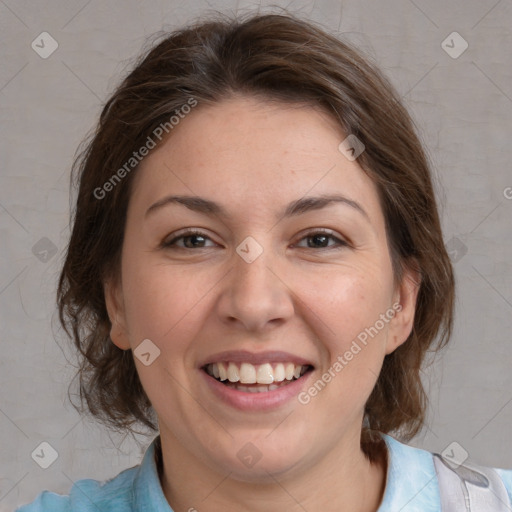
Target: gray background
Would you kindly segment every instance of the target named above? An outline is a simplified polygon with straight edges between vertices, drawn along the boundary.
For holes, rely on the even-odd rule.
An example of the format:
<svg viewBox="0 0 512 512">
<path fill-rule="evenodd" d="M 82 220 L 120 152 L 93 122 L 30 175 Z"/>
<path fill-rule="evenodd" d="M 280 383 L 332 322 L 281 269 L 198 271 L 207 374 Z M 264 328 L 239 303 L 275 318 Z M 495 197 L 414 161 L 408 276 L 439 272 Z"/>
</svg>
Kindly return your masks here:
<svg viewBox="0 0 512 512">
<path fill-rule="evenodd" d="M 1 115 L 0 158 L 0 322 L 0 510 L 12 510 L 16 505 L 32 500 L 43 488 L 65 494 L 74 480 L 87 477 L 104 479 L 138 463 L 149 438 L 113 435 L 78 415 L 66 400 L 67 386 L 74 373 L 68 362 L 71 356 L 55 318 L 55 285 L 68 236 L 69 170 L 78 144 L 94 125 L 102 105 L 149 35 L 164 28 L 175 28 L 212 9 L 234 12 L 255 8 L 270 12 L 266 2 L 146 1 L 57 0 L 44 2 L 0 0 L 0 109 Z M 431 399 L 428 427 L 411 444 L 441 453 L 454 440 L 469 453 L 470 459 L 490 466 L 512 468 L 512 371 L 512 313 L 512 170 L 512 0 L 410 1 L 326 0 L 272 3 L 306 15 L 353 42 L 374 58 L 393 82 L 413 114 L 434 165 L 446 243 L 454 257 L 458 286 L 457 319 L 451 346 L 424 374 Z M 45 440 L 60 454 L 48 469 L 41 469 L 30 455 Z M 48 31 L 60 46 L 44 60 L 30 46 L 42 31 Z M 470 44 L 459 58 L 452 58 L 441 44 L 455 30 Z M 445 42 L 455 51 L 462 47 L 453 37 Z"/>
</svg>

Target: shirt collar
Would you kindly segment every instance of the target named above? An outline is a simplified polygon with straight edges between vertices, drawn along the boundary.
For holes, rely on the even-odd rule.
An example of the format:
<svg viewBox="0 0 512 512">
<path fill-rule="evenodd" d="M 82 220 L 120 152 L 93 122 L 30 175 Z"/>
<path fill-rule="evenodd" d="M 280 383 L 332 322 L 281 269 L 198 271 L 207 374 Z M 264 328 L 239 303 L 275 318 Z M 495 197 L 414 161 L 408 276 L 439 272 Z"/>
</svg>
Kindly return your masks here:
<svg viewBox="0 0 512 512">
<path fill-rule="evenodd" d="M 420 510 L 424 512 L 438 512 L 440 505 L 440 497 L 436 474 L 431 452 L 409 446 L 400 442 L 387 434 L 382 434 L 388 449 L 388 465 L 386 486 L 384 496 L 378 512 L 393 512 L 399 510 L 403 512 Z"/>
<path fill-rule="evenodd" d="M 155 457 L 155 453 L 160 441 L 160 436 L 157 436 L 152 442 L 146 451 L 142 461 L 137 471 L 133 487 L 133 501 L 135 505 L 135 510 L 140 511 L 169 512 L 173 512 L 163 492 L 158 473 Z"/>
<path fill-rule="evenodd" d="M 417 510 L 420 505 L 422 512 L 435 512 L 439 511 L 440 497 L 438 483 L 431 452 L 412 447 L 402 443 L 387 434 L 382 434 L 388 450 L 388 463 L 386 485 L 383 500 L 377 512 L 390 512 L 398 510 L 402 512 Z M 158 435 L 147 449 L 136 474 L 133 489 L 133 501 L 137 511 L 173 512 L 163 493 L 156 463 L 155 454 L 160 445 L 160 439 Z"/>
</svg>

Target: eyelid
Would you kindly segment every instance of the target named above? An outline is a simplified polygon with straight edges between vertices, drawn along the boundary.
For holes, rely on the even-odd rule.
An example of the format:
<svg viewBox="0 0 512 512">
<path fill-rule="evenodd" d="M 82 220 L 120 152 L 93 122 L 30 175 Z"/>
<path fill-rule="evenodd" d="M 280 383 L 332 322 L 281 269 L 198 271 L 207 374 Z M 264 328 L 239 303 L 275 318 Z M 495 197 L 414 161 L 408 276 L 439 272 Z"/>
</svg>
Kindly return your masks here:
<svg viewBox="0 0 512 512">
<path fill-rule="evenodd" d="M 172 234 L 172 238 L 166 237 L 159 246 L 164 249 L 173 247 L 178 249 L 189 250 L 207 249 L 212 246 L 205 247 L 189 248 L 176 245 L 177 241 L 190 236 L 200 236 L 211 241 L 218 246 L 219 244 L 205 231 L 201 228 L 185 228 Z M 330 246 L 317 248 L 317 250 L 326 250 L 337 249 L 350 246 L 351 244 L 347 239 L 331 229 L 325 228 L 311 228 L 298 234 L 297 241 L 291 246 L 297 246 L 297 243 L 311 236 L 321 234 L 325 235 L 336 241 L 336 244 Z M 307 247 L 297 247 L 303 249 L 310 249 L 315 250 L 315 248 Z"/>
<path fill-rule="evenodd" d="M 337 241 L 337 246 L 330 246 L 322 248 L 323 250 L 334 249 L 342 247 L 347 247 L 351 245 L 349 241 L 344 237 L 340 235 L 336 232 L 330 229 L 326 228 L 312 228 L 300 233 L 298 236 L 298 240 L 299 242 L 306 238 L 317 234 L 321 234 L 326 235 L 333 239 Z"/>
<path fill-rule="evenodd" d="M 200 236 L 209 240 L 218 245 L 208 233 L 200 228 L 183 228 L 183 230 L 180 230 L 165 238 L 159 246 L 163 248 L 176 247 L 180 249 L 190 249 L 185 247 L 180 247 L 176 245 L 176 241 L 191 236 Z M 199 249 L 204 249 L 204 247 L 200 247 Z"/>
</svg>

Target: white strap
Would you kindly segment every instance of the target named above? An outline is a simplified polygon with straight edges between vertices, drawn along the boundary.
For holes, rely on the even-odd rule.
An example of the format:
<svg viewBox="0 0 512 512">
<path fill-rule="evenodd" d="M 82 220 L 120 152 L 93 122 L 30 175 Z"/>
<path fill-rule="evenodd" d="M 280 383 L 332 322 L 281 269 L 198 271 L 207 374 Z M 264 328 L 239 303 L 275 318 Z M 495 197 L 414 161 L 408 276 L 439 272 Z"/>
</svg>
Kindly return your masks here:
<svg viewBox="0 0 512 512">
<path fill-rule="evenodd" d="M 512 512 L 512 506 L 505 485 L 497 473 L 491 468 L 479 466 L 466 462 L 462 465 L 456 465 L 439 454 L 433 454 L 434 464 L 438 478 L 441 500 L 442 512 Z"/>
</svg>

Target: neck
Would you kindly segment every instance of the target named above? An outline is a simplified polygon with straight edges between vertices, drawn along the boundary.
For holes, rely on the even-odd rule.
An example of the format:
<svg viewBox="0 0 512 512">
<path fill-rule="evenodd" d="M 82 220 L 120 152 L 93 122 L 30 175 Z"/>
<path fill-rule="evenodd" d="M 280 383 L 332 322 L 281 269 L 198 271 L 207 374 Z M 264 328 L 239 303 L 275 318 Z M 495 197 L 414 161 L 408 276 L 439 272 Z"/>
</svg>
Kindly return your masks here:
<svg viewBox="0 0 512 512">
<path fill-rule="evenodd" d="M 161 438 L 163 459 L 161 481 L 163 492 L 175 512 L 211 512 L 221 510 L 228 512 L 276 512 L 284 510 L 298 511 L 309 510 L 330 510 L 358 512 L 377 512 L 385 490 L 387 467 L 387 455 L 385 450 L 381 451 L 378 461 L 370 462 L 359 448 L 349 451 L 341 446 L 329 453 L 302 472 L 291 471 L 278 475 L 267 474 L 265 481 L 256 483 L 237 480 L 233 474 L 223 474 L 213 470 L 195 457 L 173 437 L 166 436 Z"/>
</svg>

